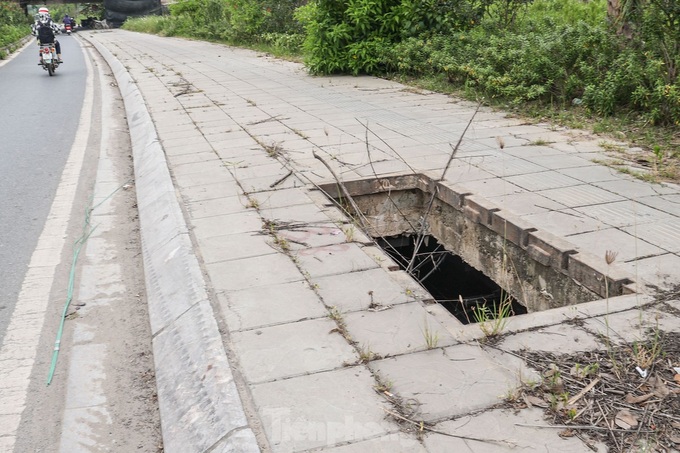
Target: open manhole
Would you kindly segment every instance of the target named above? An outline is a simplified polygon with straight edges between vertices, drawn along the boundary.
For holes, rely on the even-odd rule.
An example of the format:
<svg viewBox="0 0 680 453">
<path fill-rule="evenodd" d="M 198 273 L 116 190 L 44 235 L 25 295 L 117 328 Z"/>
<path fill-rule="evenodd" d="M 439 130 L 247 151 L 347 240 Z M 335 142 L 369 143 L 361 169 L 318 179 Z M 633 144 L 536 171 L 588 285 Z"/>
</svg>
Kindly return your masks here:
<svg viewBox="0 0 680 453">
<path fill-rule="evenodd" d="M 434 299 L 464 324 L 478 322 L 488 317 L 495 318 L 500 314 L 509 316 L 528 313 L 526 308 L 495 282 L 480 271 L 467 264 L 463 259 L 449 251 L 432 236 L 423 236 L 420 242 L 416 236 L 401 235 L 396 237 L 378 238 L 377 243 L 400 267 L 411 275 L 426 289 Z"/>
<path fill-rule="evenodd" d="M 538 311 L 632 293 L 632 279 L 617 269 L 608 267 L 604 259 L 578 252 L 572 245 L 560 238 L 532 227 L 520 218 L 507 213 L 484 199 L 419 174 L 359 180 L 321 186 L 322 190 L 344 208 L 363 231 L 374 239 L 392 258 L 462 322 L 475 322 L 470 309 L 478 306 L 495 307 L 509 299 L 514 314 Z"/>
</svg>

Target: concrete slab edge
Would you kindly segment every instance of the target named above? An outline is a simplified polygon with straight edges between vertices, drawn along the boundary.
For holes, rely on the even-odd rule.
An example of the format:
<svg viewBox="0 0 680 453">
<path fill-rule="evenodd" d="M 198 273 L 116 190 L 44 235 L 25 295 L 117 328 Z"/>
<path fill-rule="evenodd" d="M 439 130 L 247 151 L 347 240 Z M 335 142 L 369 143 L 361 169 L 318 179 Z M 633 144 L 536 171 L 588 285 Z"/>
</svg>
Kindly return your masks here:
<svg viewBox="0 0 680 453">
<path fill-rule="evenodd" d="M 255 436 L 249 427 L 208 296 L 198 260 L 195 255 L 181 208 L 177 199 L 164 154 L 145 103 L 135 82 L 121 63 L 109 50 L 94 39 L 85 38 L 102 56 L 110 66 L 123 98 L 131 137 L 139 212 L 146 287 L 152 328 L 154 356 L 164 450 L 169 453 L 220 451 L 260 452 Z M 167 234 L 159 234 L 159 229 L 163 230 Z M 153 172 L 143 171 L 152 168 Z"/>
</svg>

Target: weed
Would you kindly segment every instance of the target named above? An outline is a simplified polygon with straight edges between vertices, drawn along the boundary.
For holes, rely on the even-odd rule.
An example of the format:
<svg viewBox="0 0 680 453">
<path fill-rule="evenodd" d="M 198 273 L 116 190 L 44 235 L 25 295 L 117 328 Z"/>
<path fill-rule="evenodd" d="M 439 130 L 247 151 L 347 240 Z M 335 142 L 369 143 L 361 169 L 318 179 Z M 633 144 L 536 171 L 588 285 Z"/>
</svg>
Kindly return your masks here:
<svg viewBox="0 0 680 453">
<path fill-rule="evenodd" d="M 660 333 L 658 327 L 654 329 L 654 334 L 651 340 L 646 343 L 636 341 L 634 342 L 630 351 L 634 362 L 637 366 L 644 370 L 649 369 L 663 353 L 660 338 Z"/>
<path fill-rule="evenodd" d="M 352 242 L 354 241 L 355 233 L 356 231 L 354 226 L 353 225 L 349 225 L 349 226 L 343 228 L 342 230 L 344 233 L 348 242 Z"/>
<path fill-rule="evenodd" d="M 606 151 L 622 153 L 624 153 L 626 149 L 624 146 L 610 142 L 604 141 L 602 141 L 598 143 L 598 147 L 599 146 Z"/>
<path fill-rule="evenodd" d="M 538 139 L 528 143 L 528 146 L 544 146 L 554 143 L 544 139 Z"/>
<path fill-rule="evenodd" d="M 246 206 L 246 208 L 253 208 L 257 210 L 259 210 L 260 204 L 259 206 L 259 202 L 256 198 L 250 197 L 248 197 L 248 202 Z"/>
<path fill-rule="evenodd" d="M 375 390 L 380 393 L 391 393 L 394 384 L 391 380 L 382 378 L 382 377 L 376 374 L 375 377 L 376 384 L 374 387 Z"/>
<path fill-rule="evenodd" d="M 279 235 L 275 235 L 274 238 L 274 244 L 282 251 L 286 253 L 290 252 L 291 249 L 289 241 L 285 238 Z"/>
<path fill-rule="evenodd" d="M 589 364 L 584 366 L 577 362 L 572 368 L 570 372 L 571 375 L 579 379 L 583 379 L 589 376 L 592 376 L 598 373 L 599 369 L 599 364 L 595 363 Z"/>
<path fill-rule="evenodd" d="M 501 302 L 497 305 L 494 303 L 492 307 L 486 304 L 473 306 L 473 316 L 474 320 L 479 326 L 485 336 L 489 338 L 497 336 L 503 331 L 507 324 L 508 320 L 512 313 L 512 302 L 510 296 L 503 291 L 501 297 Z"/>
<path fill-rule="evenodd" d="M 293 132 L 302 138 L 306 140 L 310 138 L 303 132 L 297 129 L 292 129 Z"/>
<path fill-rule="evenodd" d="M 378 360 L 383 357 L 375 353 L 371 350 L 369 345 L 364 345 L 358 349 L 359 355 L 359 362 L 364 364 L 369 362 L 373 360 Z"/>
<path fill-rule="evenodd" d="M 433 349 L 437 347 L 439 340 L 439 333 L 434 331 L 431 329 L 427 320 L 425 320 L 425 326 L 424 324 L 423 334 L 427 348 L 428 349 Z"/>
<path fill-rule="evenodd" d="M 253 101 L 249 99 L 246 99 L 246 102 L 251 106 L 257 106 L 256 102 Z"/>
<path fill-rule="evenodd" d="M 272 158 L 276 158 L 281 155 L 283 150 L 280 144 L 280 143 L 275 142 L 268 145 L 262 145 L 268 156 Z"/>
</svg>

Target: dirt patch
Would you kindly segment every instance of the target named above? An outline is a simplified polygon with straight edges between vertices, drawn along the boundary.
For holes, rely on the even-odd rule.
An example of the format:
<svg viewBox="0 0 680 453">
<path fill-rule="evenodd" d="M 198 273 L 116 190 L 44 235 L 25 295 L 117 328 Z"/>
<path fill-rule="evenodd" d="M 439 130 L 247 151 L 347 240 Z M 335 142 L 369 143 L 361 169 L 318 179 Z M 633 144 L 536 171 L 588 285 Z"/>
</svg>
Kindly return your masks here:
<svg viewBox="0 0 680 453">
<path fill-rule="evenodd" d="M 677 451 L 680 446 L 680 332 L 666 332 L 651 329 L 645 341 L 616 345 L 609 344 L 605 338 L 605 349 L 563 355 L 544 352 L 526 351 L 518 354 L 542 375 L 542 382 L 528 383 L 513 396 L 511 403 L 514 408 L 542 407 L 550 424 L 563 428 L 559 435 L 565 437 L 577 436 L 596 452 L 595 443 L 605 443 L 612 452 L 646 451 L 663 452 Z"/>
</svg>

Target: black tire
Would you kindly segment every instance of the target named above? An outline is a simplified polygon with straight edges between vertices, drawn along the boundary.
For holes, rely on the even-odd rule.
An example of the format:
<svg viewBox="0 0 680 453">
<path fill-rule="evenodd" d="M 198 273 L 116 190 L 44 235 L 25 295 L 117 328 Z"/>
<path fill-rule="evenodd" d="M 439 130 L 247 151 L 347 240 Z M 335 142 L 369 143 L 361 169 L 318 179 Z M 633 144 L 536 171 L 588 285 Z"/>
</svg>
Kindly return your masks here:
<svg viewBox="0 0 680 453">
<path fill-rule="evenodd" d="M 53 76 L 54 74 L 54 65 L 55 64 L 51 63 L 47 65 L 47 68 L 49 76 Z"/>
</svg>

